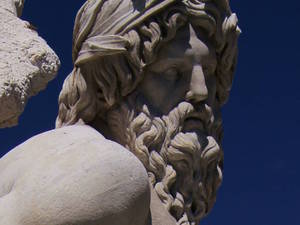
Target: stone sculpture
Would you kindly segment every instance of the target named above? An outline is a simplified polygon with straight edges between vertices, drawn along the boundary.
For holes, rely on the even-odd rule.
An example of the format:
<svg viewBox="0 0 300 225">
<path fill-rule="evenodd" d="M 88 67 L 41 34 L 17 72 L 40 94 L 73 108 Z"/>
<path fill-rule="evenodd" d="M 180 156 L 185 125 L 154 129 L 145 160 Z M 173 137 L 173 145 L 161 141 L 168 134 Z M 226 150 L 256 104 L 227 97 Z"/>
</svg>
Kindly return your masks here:
<svg viewBox="0 0 300 225">
<path fill-rule="evenodd" d="M 0 128 L 1 128 L 17 125 L 19 115 L 22 113 L 29 97 L 36 94 L 46 87 L 47 83 L 54 78 L 58 70 L 60 63 L 58 58 L 54 52 L 38 34 L 35 30 L 31 29 L 31 25 L 27 22 L 20 19 L 16 16 L 21 16 L 24 2 L 24 0 L 0 0 L 0 73 Z"/>
<path fill-rule="evenodd" d="M 223 153 L 221 149 L 222 125 L 220 109 L 227 100 L 232 82 L 237 56 L 237 41 L 240 31 L 237 25 L 237 17 L 231 11 L 227 0 L 151 0 L 147 1 L 127 0 L 90 0 L 83 5 L 76 16 L 73 40 L 73 51 L 74 69 L 65 81 L 59 99 L 59 112 L 56 123 L 57 129 L 36 136 L 14 149 L 0 160 L 0 176 L 4 178 L 0 183 L 0 223 L 13 225 L 46 224 L 149 225 L 196 225 L 211 209 L 215 201 L 217 190 L 222 180 Z"/>
</svg>

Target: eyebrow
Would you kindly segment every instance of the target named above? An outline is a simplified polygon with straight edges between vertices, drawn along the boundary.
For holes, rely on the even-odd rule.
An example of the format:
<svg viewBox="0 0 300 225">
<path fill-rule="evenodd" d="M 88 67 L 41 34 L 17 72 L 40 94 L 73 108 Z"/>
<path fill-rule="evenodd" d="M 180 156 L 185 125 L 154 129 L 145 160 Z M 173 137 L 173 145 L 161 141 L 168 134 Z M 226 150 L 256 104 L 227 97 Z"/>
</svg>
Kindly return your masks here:
<svg viewBox="0 0 300 225">
<path fill-rule="evenodd" d="M 150 68 L 150 71 L 157 72 L 162 72 L 171 67 L 177 65 L 182 65 L 187 61 L 183 58 L 166 58 L 168 59 L 163 59 L 156 61 L 146 67 Z M 154 69 L 151 68 L 154 67 Z"/>
</svg>

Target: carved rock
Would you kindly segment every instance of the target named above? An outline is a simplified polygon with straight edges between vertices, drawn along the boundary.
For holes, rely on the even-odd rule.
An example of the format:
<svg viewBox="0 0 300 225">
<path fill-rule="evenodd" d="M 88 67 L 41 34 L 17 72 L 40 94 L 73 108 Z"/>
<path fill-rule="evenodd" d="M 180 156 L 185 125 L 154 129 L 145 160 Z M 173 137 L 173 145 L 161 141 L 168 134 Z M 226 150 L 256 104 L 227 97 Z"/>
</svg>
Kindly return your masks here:
<svg viewBox="0 0 300 225">
<path fill-rule="evenodd" d="M 0 128 L 13 126 L 17 124 L 19 115 L 22 113 L 29 97 L 33 96 L 45 88 L 48 82 L 54 78 L 57 73 L 60 63 L 59 59 L 52 49 L 47 44 L 37 33 L 28 22 L 22 20 L 17 17 L 21 15 L 24 1 L 22 0 L 0 0 L 0 81 Z"/>
<path fill-rule="evenodd" d="M 231 11 L 227 0 L 88 0 L 82 7 L 76 16 L 73 38 L 73 54 L 74 68 L 65 81 L 59 99 L 59 112 L 56 123 L 58 129 L 36 136 L 14 149 L 0 160 L 0 224 L 19 225 L 69 225 L 195 225 L 210 212 L 215 202 L 218 188 L 222 181 L 223 154 L 222 147 L 223 131 L 222 127 L 221 108 L 228 98 L 237 58 L 237 41 L 240 31 L 237 25 L 237 17 Z"/>
<path fill-rule="evenodd" d="M 98 225 L 102 224 L 119 225 L 145 225 L 148 216 L 150 196 L 150 190 L 146 170 L 136 157 L 122 146 L 106 139 L 93 128 L 86 126 L 71 126 L 60 129 L 52 130 L 38 135 L 28 140 L 15 148 L 2 158 L 0 162 L 0 225 L 65 225 L 69 224 L 84 225 Z"/>
<path fill-rule="evenodd" d="M 135 154 L 146 168 L 153 191 L 150 205 L 152 225 L 176 224 L 181 225 L 196 225 L 210 212 L 215 202 L 218 189 L 222 181 L 222 168 L 223 162 L 222 139 L 223 134 L 221 108 L 228 98 L 237 59 L 237 40 L 240 33 L 237 17 L 231 10 L 227 0 L 92 0 L 86 2 L 79 11 L 75 20 L 72 55 L 75 67 L 65 81 L 59 99 L 59 112 L 56 125 L 60 127 L 82 122 L 93 127 L 106 137 L 119 143 Z M 166 209 L 157 211 L 158 207 Z"/>
</svg>

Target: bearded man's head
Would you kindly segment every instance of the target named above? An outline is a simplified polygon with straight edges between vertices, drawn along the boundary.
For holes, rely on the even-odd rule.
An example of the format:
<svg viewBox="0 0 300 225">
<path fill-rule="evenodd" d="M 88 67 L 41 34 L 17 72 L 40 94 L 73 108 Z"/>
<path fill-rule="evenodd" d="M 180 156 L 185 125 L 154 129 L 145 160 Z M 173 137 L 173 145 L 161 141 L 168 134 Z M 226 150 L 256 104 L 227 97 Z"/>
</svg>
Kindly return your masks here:
<svg viewBox="0 0 300 225">
<path fill-rule="evenodd" d="M 141 160 L 148 172 L 150 181 L 162 202 L 179 224 L 197 224 L 210 210 L 215 202 L 216 192 L 222 180 L 222 172 L 223 154 L 221 148 L 221 142 L 223 133 L 220 109 L 227 100 L 231 86 L 237 57 L 237 41 L 240 31 L 237 25 L 237 17 L 231 11 L 227 0 L 90 0 L 83 5 L 76 17 L 73 39 L 73 53 L 74 69 L 65 81 L 59 99 L 59 113 L 56 124 L 57 127 L 79 123 L 89 124 L 105 136 L 121 144 L 131 151 Z"/>
</svg>

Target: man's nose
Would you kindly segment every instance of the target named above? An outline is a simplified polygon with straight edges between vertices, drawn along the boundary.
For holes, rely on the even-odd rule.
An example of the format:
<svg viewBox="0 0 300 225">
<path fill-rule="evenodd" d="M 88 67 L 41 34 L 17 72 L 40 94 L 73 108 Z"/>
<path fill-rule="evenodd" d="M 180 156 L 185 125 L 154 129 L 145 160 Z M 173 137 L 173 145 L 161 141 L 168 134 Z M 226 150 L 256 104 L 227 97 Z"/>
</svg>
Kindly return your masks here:
<svg viewBox="0 0 300 225">
<path fill-rule="evenodd" d="M 194 103 L 206 100 L 208 97 L 208 90 L 206 85 L 205 76 L 201 65 L 197 64 L 198 65 L 194 65 L 191 76 L 190 85 L 188 92 L 186 94 L 186 100 L 191 102 Z"/>
</svg>

